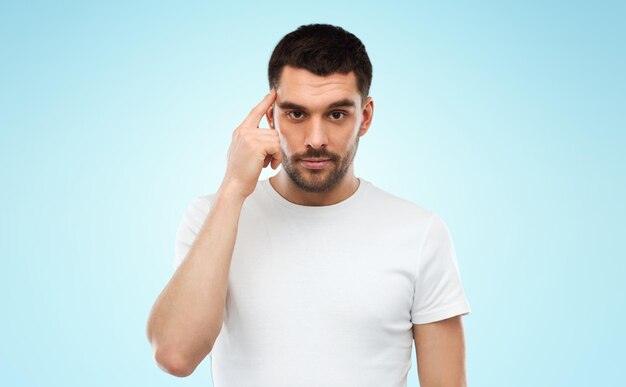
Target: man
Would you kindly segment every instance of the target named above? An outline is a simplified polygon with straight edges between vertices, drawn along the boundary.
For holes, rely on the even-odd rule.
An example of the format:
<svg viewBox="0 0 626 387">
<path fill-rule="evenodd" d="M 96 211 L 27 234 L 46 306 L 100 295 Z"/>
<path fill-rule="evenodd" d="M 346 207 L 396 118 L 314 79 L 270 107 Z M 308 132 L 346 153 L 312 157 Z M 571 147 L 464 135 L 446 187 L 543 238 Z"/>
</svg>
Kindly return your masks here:
<svg viewBox="0 0 626 387">
<path fill-rule="evenodd" d="M 218 192 L 195 198 L 181 220 L 176 239 L 175 273 L 156 301 L 149 318 L 147 332 L 158 366 L 176 376 L 189 376 L 208 353 L 211 357 L 213 382 L 216 387 L 279 386 L 406 386 L 413 339 L 416 345 L 417 366 L 421 387 L 466 385 L 464 337 L 461 316 L 471 312 L 461 282 L 454 247 L 446 224 L 432 211 L 395 196 L 354 175 L 353 161 L 359 141 L 371 125 L 375 103 L 368 95 L 373 70 L 364 46 L 357 37 L 337 26 L 314 24 L 300 27 L 281 39 L 270 58 L 268 75 L 271 90 L 233 133 L 226 172 Z M 282 168 L 275 176 L 259 181 L 260 171 L 269 165 Z M 258 128 L 264 115 L 271 128 Z"/>
</svg>

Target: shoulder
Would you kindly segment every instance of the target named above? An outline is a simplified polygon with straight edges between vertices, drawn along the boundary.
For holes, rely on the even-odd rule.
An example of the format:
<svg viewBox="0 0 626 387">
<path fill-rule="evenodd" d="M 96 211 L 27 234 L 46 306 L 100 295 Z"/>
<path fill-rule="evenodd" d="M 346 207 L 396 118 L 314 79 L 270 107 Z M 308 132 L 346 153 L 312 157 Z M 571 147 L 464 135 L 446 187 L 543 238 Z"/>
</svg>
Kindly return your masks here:
<svg viewBox="0 0 626 387">
<path fill-rule="evenodd" d="M 368 181 L 369 187 L 367 198 L 368 206 L 373 209 L 380 211 L 387 216 L 395 218 L 396 220 L 401 219 L 417 221 L 421 223 L 429 223 L 435 214 L 432 210 L 421 205 L 412 200 L 400 196 L 383 189 Z"/>
<path fill-rule="evenodd" d="M 194 198 L 191 202 L 188 208 L 191 212 L 207 213 L 210 209 L 217 193 L 211 193 L 207 194 L 200 195 Z"/>
<path fill-rule="evenodd" d="M 199 195 L 192 199 L 188 203 L 183 215 L 184 221 L 188 224 L 193 224 L 197 225 L 202 223 L 206 218 L 210 211 L 211 207 L 217 193 L 211 193 L 209 194 L 205 194 Z"/>
<path fill-rule="evenodd" d="M 191 200 L 187 207 L 186 212 L 187 215 L 193 217 L 201 217 L 203 220 L 208 214 L 212 206 L 216 199 L 218 192 L 214 191 L 215 192 L 202 194 L 197 196 Z M 258 181 L 255 189 L 251 195 L 245 200 L 243 208 L 245 210 L 258 201 L 260 205 L 263 205 L 262 199 L 264 199 L 262 181 Z"/>
</svg>

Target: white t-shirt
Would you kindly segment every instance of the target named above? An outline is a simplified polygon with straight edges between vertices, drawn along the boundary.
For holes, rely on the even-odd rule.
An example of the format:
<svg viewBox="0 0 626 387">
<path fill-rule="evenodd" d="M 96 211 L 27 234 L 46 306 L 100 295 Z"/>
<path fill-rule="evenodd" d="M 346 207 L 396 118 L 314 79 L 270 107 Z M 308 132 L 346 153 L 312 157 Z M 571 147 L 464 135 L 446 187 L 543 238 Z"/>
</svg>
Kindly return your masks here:
<svg viewBox="0 0 626 387">
<path fill-rule="evenodd" d="M 267 179 L 259 181 L 253 193 L 245 200 L 240 217 L 231 265 L 223 326 L 211 352 L 213 384 L 217 387 L 347 387 L 406 387 L 413 345 L 412 326 L 470 313 L 470 307 L 464 293 L 452 239 L 446 224 L 432 211 L 386 192 L 361 177 L 359 187 L 353 195 L 339 203 L 327 206 L 303 206 L 288 201 L 275 191 Z M 209 212 L 215 194 L 196 197 L 185 212 L 177 232 L 174 265 L 175 269 L 184 259 Z"/>
</svg>

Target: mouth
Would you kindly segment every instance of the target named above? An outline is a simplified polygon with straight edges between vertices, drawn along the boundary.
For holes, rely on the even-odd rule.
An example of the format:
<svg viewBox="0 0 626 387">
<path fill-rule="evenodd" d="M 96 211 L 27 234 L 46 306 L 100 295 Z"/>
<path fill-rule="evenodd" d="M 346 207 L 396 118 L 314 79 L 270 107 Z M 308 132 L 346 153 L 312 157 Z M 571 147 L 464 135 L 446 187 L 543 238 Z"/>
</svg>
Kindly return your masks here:
<svg viewBox="0 0 626 387">
<path fill-rule="evenodd" d="M 312 169 L 322 169 L 326 167 L 330 162 L 330 159 L 302 159 L 302 163 L 305 168 Z"/>
</svg>

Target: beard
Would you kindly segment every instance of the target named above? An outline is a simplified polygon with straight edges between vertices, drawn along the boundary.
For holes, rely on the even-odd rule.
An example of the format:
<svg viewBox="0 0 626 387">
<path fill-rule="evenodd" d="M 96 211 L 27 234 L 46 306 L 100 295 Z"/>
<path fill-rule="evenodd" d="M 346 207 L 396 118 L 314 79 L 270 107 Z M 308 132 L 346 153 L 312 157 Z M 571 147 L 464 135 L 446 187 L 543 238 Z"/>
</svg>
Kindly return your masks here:
<svg viewBox="0 0 626 387">
<path fill-rule="evenodd" d="M 302 156 L 290 157 L 281 149 L 283 159 L 282 166 L 286 173 L 290 178 L 294 184 L 304 191 L 314 193 L 319 193 L 328 192 L 340 182 L 346 174 L 352 164 L 358 148 L 359 138 L 358 133 L 348 151 L 343 157 L 334 153 L 327 152 L 325 149 L 312 149 Z M 325 158 L 330 159 L 327 166 L 321 169 L 307 169 L 301 165 L 300 160 L 305 158 Z"/>
</svg>

